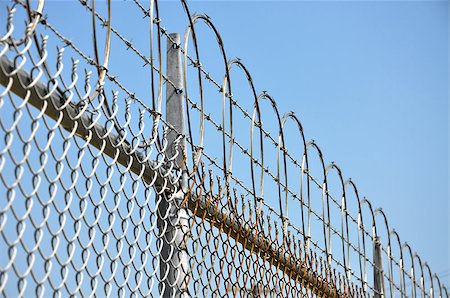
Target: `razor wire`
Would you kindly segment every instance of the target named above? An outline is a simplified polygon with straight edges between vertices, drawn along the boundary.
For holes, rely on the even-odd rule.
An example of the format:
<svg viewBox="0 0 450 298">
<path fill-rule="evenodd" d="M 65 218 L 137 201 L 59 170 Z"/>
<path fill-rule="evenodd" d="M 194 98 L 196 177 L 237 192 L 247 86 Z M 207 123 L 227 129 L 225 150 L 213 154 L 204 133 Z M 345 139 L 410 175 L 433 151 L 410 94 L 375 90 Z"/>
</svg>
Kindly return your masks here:
<svg viewBox="0 0 450 298">
<path fill-rule="evenodd" d="M 313 141 L 307 142 L 301 122 L 294 113 L 280 114 L 273 97 L 266 92 L 257 93 L 250 73 L 240 59 L 228 59 L 221 36 L 212 20 L 206 15 L 191 14 L 186 1 L 181 1 L 187 24 L 183 43 L 177 43 L 171 38 L 160 15 L 157 1 L 151 1 L 148 10 L 137 0 L 132 1 L 150 25 L 150 49 L 141 50 L 111 23 L 111 4 L 108 0 L 106 16 L 97 10 L 94 2 L 80 1 L 80 5 L 86 8 L 86 20 L 91 20 L 94 39 L 94 59 L 53 25 L 41 0 L 35 12 L 28 2 L 16 1 L 6 8 L 8 16 L 1 39 L 1 70 L 0 125 L 4 141 L 0 148 L 0 188 L 4 198 L 1 203 L 0 246 L 9 256 L 0 263 L 0 293 L 5 296 L 49 295 L 161 296 L 226 297 L 355 296 L 448 297 L 447 290 L 425 262 L 389 227 L 387 218 L 381 209 L 374 210 L 367 198 L 360 198 L 356 184 L 351 180 L 345 180 L 339 167 L 333 163 L 326 165 L 320 147 Z M 132 51 L 129 55 L 147 66 L 151 84 L 149 100 L 143 100 L 127 87 L 110 69 L 116 62 L 109 58 L 112 42 Z M 197 37 L 199 21 L 205 23 L 217 40 L 223 71 L 223 84 L 218 83 L 202 63 Z M 169 84 L 186 100 L 187 133 L 175 131 L 162 115 L 163 85 Z M 184 87 L 180 89 L 163 73 L 163 38 L 183 55 Z M 253 96 L 248 111 L 232 92 L 232 69 L 241 69 Z M 218 120 L 206 101 L 213 88 L 222 105 Z M 299 135 L 299 149 L 304 151 L 296 156 L 288 150 L 285 140 L 288 131 L 291 136 Z M 103 26 L 106 41 L 103 64 L 99 54 L 96 20 Z M 232 163 L 246 159 L 250 169 L 248 175 L 240 175 L 241 169 Z M 176 133 L 175 154 L 169 153 L 167 134 Z M 176 227 L 183 233 L 167 240 L 166 229 Z M 235 128 L 237 122 L 240 127 L 248 127 L 246 139 L 241 139 Z M 168 242 L 176 255 L 162 255 L 162 248 Z M 300 217 L 289 216 L 289 207 L 300 206 Z M 187 225 L 182 224 L 181 215 L 173 210 L 186 210 Z M 48 49 L 51 40 L 62 45 L 53 52 Z M 379 247 L 382 264 L 376 264 L 373 257 Z M 184 151 L 179 145 L 180 139 L 186 139 L 189 147 Z M 263 123 L 274 118 L 275 131 Z M 294 132 L 285 130 L 288 122 L 296 126 Z M 219 150 L 210 149 L 212 141 L 220 143 Z M 165 266 L 175 268 L 175 276 L 164 270 Z M 177 155 L 183 155 L 184 164 L 175 163 Z M 24 20 L 27 24 L 22 33 L 17 29 Z M 84 77 L 79 75 L 80 64 L 86 68 Z M 51 36 L 38 36 L 45 28 Z M 375 275 L 381 280 L 381 287 L 375 284 Z M 195 76 L 197 89 L 189 81 Z M 337 192 L 332 190 L 333 183 L 339 186 Z M 189 261 L 182 265 L 184 253 Z M 276 117 L 266 117 L 272 110 Z"/>
</svg>

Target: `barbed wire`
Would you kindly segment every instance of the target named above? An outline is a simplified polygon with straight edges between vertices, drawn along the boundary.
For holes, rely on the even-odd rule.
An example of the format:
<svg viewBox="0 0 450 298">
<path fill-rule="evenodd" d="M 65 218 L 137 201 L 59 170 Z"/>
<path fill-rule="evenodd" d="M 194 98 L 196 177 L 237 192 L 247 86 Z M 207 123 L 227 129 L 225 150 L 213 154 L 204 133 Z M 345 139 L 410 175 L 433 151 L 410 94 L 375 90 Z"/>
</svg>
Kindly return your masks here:
<svg viewBox="0 0 450 298">
<path fill-rule="evenodd" d="M 151 26 L 156 25 L 158 30 L 158 42 L 159 68 L 154 64 L 153 60 L 148 58 L 137 49 L 131 42 L 96 11 L 93 5 L 89 6 L 87 1 L 80 0 L 80 4 L 111 31 L 116 37 L 142 61 L 151 68 L 152 78 L 152 92 L 154 92 L 153 77 L 153 71 L 159 76 L 159 94 L 162 83 L 169 85 L 182 94 L 185 91 L 186 106 L 200 114 L 200 120 L 201 140 L 199 144 L 194 141 L 192 133 L 186 134 L 178 131 L 161 116 L 161 103 L 156 107 L 153 98 L 153 108 L 149 107 L 133 92 L 128 89 L 118 80 L 117 76 L 111 75 L 106 66 L 99 64 L 98 53 L 95 60 L 87 55 L 53 26 L 49 22 L 48 17 L 42 14 L 41 2 L 37 13 L 31 10 L 29 4 L 19 0 L 15 0 L 15 3 L 27 9 L 30 19 L 30 25 L 23 38 L 17 41 L 12 40 L 11 29 L 13 9 L 9 10 L 10 16 L 7 23 L 7 33 L 1 39 L 4 48 L 0 57 L 13 48 L 18 56 L 23 58 L 25 53 L 30 55 L 31 35 L 35 38 L 38 24 L 47 28 L 67 46 L 85 61 L 89 65 L 96 68 L 101 74 L 121 90 L 127 94 L 126 100 L 129 98 L 139 105 L 139 110 L 143 109 L 153 117 L 153 132 L 158 129 L 160 121 L 164 127 L 164 134 L 168 134 L 168 130 L 174 131 L 180 138 L 184 138 L 191 145 L 193 165 L 190 178 L 190 187 L 206 194 L 208 193 L 212 196 L 212 186 L 205 186 L 205 170 L 201 170 L 202 156 L 215 168 L 223 174 L 218 176 L 218 181 L 222 181 L 226 184 L 223 192 L 219 183 L 219 194 L 215 195 L 217 201 L 229 201 L 232 194 L 231 187 L 231 181 L 243 191 L 245 196 L 249 195 L 255 199 L 254 210 L 257 224 L 263 207 L 267 210 L 269 215 L 274 214 L 281 221 L 283 226 L 281 247 L 288 241 L 293 241 L 288 234 L 292 231 L 303 239 L 304 252 L 311 268 L 316 266 L 317 272 L 329 282 L 333 282 L 336 287 L 343 293 L 349 294 L 352 288 L 354 292 L 367 296 L 371 292 L 376 294 L 375 286 L 369 283 L 367 279 L 367 266 L 374 272 L 379 269 L 370 259 L 365 250 L 371 251 L 371 247 L 366 247 L 366 239 L 372 244 L 378 236 L 377 229 L 377 214 L 383 214 L 387 233 L 388 241 L 387 246 L 381 246 L 381 250 L 387 257 L 388 269 L 381 273 L 385 281 L 389 283 L 389 289 L 391 296 L 394 292 L 399 292 L 401 296 L 405 296 L 407 286 L 404 279 L 408 278 L 414 287 L 413 292 L 416 287 L 426 296 L 433 296 L 433 276 L 427 267 L 431 277 L 430 288 L 430 294 L 426 293 L 423 282 L 423 271 L 428 265 L 420 263 L 421 275 L 420 284 L 416 279 L 414 269 L 411 274 L 405 271 L 403 253 L 404 247 L 395 231 L 389 230 L 386 217 L 382 211 L 372 209 L 370 202 L 366 199 L 360 200 L 356 186 L 351 180 L 347 182 L 341 181 L 343 191 L 341 204 L 328 189 L 327 177 L 328 169 L 335 168 L 341 176 L 340 168 L 333 164 L 328 167 L 324 166 L 323 156 L 318 146 L 313 142 L 305 144 L 301 163 L 292 156 L 285 146 L 284 141 L 280 141 L 283 134 L 283 128 L 280 123 L 280 134 L 275 137 L 264 128 L 260 119 L 259 99 L 263 97 L 271 97 L 264 93 L 256 99 L 256 92 L 253 115 L 244 109 L 233 96 L 229 83 L 231 79 L 228 72 L 230 65 L 225 58 L 226 70 L 223 86 L 217 82 L 200 62 L 198 51 L 196 60 L 188 54 L 187 48 L 176 42 L 168 33 L 169 31 L 162 26 L 163 22 L 159 16 L 153 19 L 152 8 L 158 6 L 157 1 L 151 1 L 150 9 L 146 10 L 138 0 L 132 0 L 146 17 L 150 18 Z M 221 123 L 213 119 L 213 116 L 206 111 L 200 93 L 200 107 L 198 102 L 187 96 L 187 91 L 180 88 L 161 71 L 161 54 L 160 37 L 164 37 L 172 44 L 174 49 L 179 50 L 192 67 L 198 70 L 211 84 L 215 86 L 225 99 L 229 100 L 231 112 L 235 106 L 244 119 L 250 120 L 252 129 L 256 127 L 260 133 L 260 159 L 253 155 L 253 147 L 247 148 L 234 137 L 232 129 L 234 123 L 230 122 L 229 130 L 226 129 L 224 115 Z M 257 194 L 255 185 L 256 183 L 253 171 L 253 165 L 257 166 L 261 171 L 260 191 L 264 190 L 264 175 L 268 176 L 279 187 L 279 212 L 261 196 Z M 204 131 L 203 120 L 211 124 L 219 134 L 223 135 L 223 160 L 222 164 L 204 147 L 202 141 Z M 247 157 L 252 167 L 251 186 L 245 181 L 236 177 L 231 169 L 233 148 L 237 148 L 241 154 Z M 307 183 L 306 189 L 307 195 L 305 199 L 302 190 L 298 193 L 289 188 L 287 181 L 286 159 L 299 170 L 302 176 L 305 175 Z M 285 211 L 288 207 L 287 198 L 292 198 L 300 203 L 302 210 L 302 219 L 303 229 L 297 227 L 283 212 L 281 197 L 281 192 L 286 193 L 286 200 Z M 32 57 L 33 69 L 39 70 L 43 67 L 48 74 L 51 82 L 56 82 L 60 79 L 65 89 L 64 95 L 73 88 L 80 95 L 75 82 L 67 85 L 63 79 L 59 70 L 53 75 L 48 71 L 48 67 L 43 65 L 46 59 L 44 56 L 46 39 L 43 38 L 41 48 L 37 49 L 42 62 L 35 63 Z M 127 134 L 134 140 L 126 139 L 126 135 L 119 134 L 133 152 L 143 144 L 142 148 L 153 147 L 155 141 L 160 135 L 153 135 L 150 139 L 142 134 L 144 128 L 136 135 L 130 127 Z M 264 162 L 264 142 L 262 136 L 268 139 L 278 152 L 278 168 L 277 173 L 272 172 Z M 322 180 L 311 175 L 307 160 L 308 160 L 308 147 L 314 147 L 317 151 L 322 164 L 324 174 Z M 189 28 L 197 51 L 194 25 L 197 19 L 202 19 L 209 24 L 213 24 L 209 17 L 200 15 L 190 15 L 186 1 L 181 1 L 189 22 Z M 354 190 L 358 205 L 358 212 L 357 216 L 350 214 L 346 200 L 345 186 L 351 184 Z M 310 182 L 322 191 L 322 212 L 314 210 L 311 206 Z M 119 132 L 132 125 L 127 123 L 124 127 L 120 127 L 116 116 L 118 109 L 117 94 L 113 100 L 113 111 L 105 112 L 106 124 L 114 122 Z M 321 222 L 324 234 L 320 245 L 319 240 L 311 239 L 310 231 L 312 224 L 310 220 L 311 215 Z M 342 243 L 342 261 L 333 255 L 331 239 L 337 235 Z M 362 206 L 367 203 L 372 216 L 372 231 L 367 230 L 368 225 L 363 223 Z M 337 208 L 333 210 L 340 210 L 341 219 L 338 224 L 341 228 L 333 226 L 330 214 L 329 200 Z M 396 259 L 392 253 L 390 237 L 394 232 L 397 238 L 401 255 Z M 86 181 L 91 181 L 93 174 L 102 190 L 107 183 L 111 185 L 110 178 L 104 184 L 95 172 L 91 175 L 85 174 L 82 166 L 80 172 Z M 100 116 L 100 109 L 107 100 L 105 95 L 100 100 L 100 106 L 91 106 L 92 111 L 87 110 L 87 105 L 83 107 L 80 113 L 96 113 Z M 349 236 L 349 224 L 348 219 L 357 227 L 358 235 L 358 244 L 352 243 Z M 161 160 L 168 159 L 165 155 L 166 145 L 163 137 L 156 148 Z M 318 259 L 312 256 L 317 253 L 322 255 L 325 263 L 319 262 L 322 269 L 317 269 L 318 263 L 310 258 Z M 355 271 L 350 268 L 356 263 L 351 263 L 351 254 L 354 258 L 354 252 L 359 263 L 360 268 Z M 93 92 L 99 93 L 104 92 L 105 88 L 100 77 L 99 82 Z M 108 168 L 113 166 L 104 159 L 103 150 L 97 156 L 90 151 L 95 161 L 102 157 Z M 303 207 L 307 208 L 308 219 L 307 224 L 307 231 L 305 231 L 305 224 L 303 220 Z M 223 51 L 223 44 L 220 36 L 216 29 L 211 25 L 218 40 L 219 45 Z M 440 295 L 447 292 L 445 286 L 441 286 L 438 276 L 435 281 L 439 284 Z M 284 157 L 285 183 L 280 174 L 280 170 L 282 163 Z M 331 271 L 336 268 L 343 269 L 337 272 L 338 276 L 331 277 Z M 227 163 L 225 142 L 229 143 L 229 159 Z M 394 266 L 401 277 L 395 280 L 393 273 Z M 266 224 L 270 226 L 272 221 L 276 226 L 277 220 L 267 219 Z M 279 120 L 281 120 L 273 100 L 271 102 Z M 246 77 L 254 90 L 253 83 L 248 72 Z M 202 283 L 201 272 L 197 272 L 199 276 L 195 278 L 198 282 Z M 62 52 L 59 50 L 58 64 L 62 63 Z M 3 151 L 7 152 L 12 159 L 13 157 L 8 146 Z M 138 127 L 143 126 L 142 112 Z M 75 74 L 77 62 L 73 61 L 73 69 Z M 340 274 L 344 275 L 343 284 L 339 285 L 341 278 Z M 208 238 L 206 245 L 209 249 L 210 242 L 212 238 Z M 7 86 L 4 93 L 11 97 Z M 126 109 L 130 111 L 130 103 L 126 102 Z M 91 147 L 82 145 L 80 151 Z M 14 162 L 17 168 L 21 168 L 22 164 Z M 5 287 L 5 283 L 1 282 L 0 291 Z M 3 182 L 9 192 L 12 188 Z M 203 260 L 197 266 L 206 266 Z M 90 92 L 85 95 L 78 97 L 86 99 Z M 122 172 L 119 168 L 120 175 L 125 175 L 128 171 Z M 23 65 L 14 65 L 17 69 L 21 69 Z M 165 181 L 163 185 L 167 185 L 174 182 Z M 212 254 L 213 255 L 218 253 L 216 244 L 216 248 Z M 30 196 L 24 192 L 25 197 L 29 200 Z M 131 242 L 127 244 L 131 247 L 136 244 Z M 211 286 L 211 277 L 206 285 Z M 223 210 L 229 210 L 224 207 L 229 203 L 224 203 Z M 200 231 L 197 240 L 201 242 Z M 314 247 L 311 253 L 309 243 Z M 204 224 L 205 217 L 198 227 Z M 3 129 L 4 133 L 9 134 L 8 130 Z M 170 170 L 174 168 L 173 164 L 169 166 Z M 200 184 L 203 190 L 197 190 Z M 73 107 L 79 108 L 78 102 Z M 134 139 L 139 139 L 136 146 Z M 353 281 L 359 285 L 360 289 L 354 289 L 358 288 Z M 412 259 L 414 264 L 414 258 L 409 250 Z M 147 234 L 154 231 L 146 230 Z M 303 164 L 303 159 L 306 159 L 306 164 Z M 1 271 L 3 277 L 6 271 Z M 258 120 L 254 121 L 257 113 Z M 276 235 L 279 230 L 275 227 Z M 23 108 L 16 108 L 18 112 Z M 94 200 L 90 198 L 91 202 L 95 204 Z M 138 181 L 139 177 L 132 180 Z M 85 225 L 90 225 L 86 220 Z M 24 49 L 18 49 L 21 45 Z M 152 47 L 149 53 L 153 53 Z M 89 81 L 88 75 L 85 81 Z M 72 185 L 71 189 L 77 189 Z M 85 196 L 79 196 L 84 200 Z M 121 219 L 126 221 L 128 217 Z M 194 272 L 193 266 L 190 272 Z M 2 173 L 0 177 L 4 180 Z M 262 232 L 264 227 L 260 226 Z M 250 220 L 253 218 L 250 213 Z M 202 86 L 200 81 L 200 91 Z M 186 151 L 181 154 L 186 155 Z M 148 156 L 143 159 L 148 160 Z M 332 261 L 336 266 L 332 266 Z M 317 291 L 312 288 L 312 292 Z M 132 194 L 131 198 L 136 197 Z"/>
</svg>

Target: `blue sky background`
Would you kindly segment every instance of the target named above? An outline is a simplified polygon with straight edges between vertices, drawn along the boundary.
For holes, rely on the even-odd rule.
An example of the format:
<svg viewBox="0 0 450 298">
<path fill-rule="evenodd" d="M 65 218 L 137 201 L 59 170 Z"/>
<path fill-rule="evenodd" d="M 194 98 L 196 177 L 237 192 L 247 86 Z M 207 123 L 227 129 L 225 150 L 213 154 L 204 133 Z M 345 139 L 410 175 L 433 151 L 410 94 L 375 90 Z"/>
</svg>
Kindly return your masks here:
<svg viewBox="0 0 450 298">
<path fill-rule="evenodd" d="M 229 56 L 239 56 L 251 71 L 258 90 L 267 90 L 275 97 L 281 113 L 293 110 L 300 116 L 308 138 L 316 140 L 323 151 L 327 162 L 335 161 L 342 169 L 345 177 L 352 177 L 357 184 L 361 195 L 369 198 L 375 207 L 382 207 L 388 217 L 390 228 L 395 228 L 403 241 L 407 241 L 449 285 L 449 253 L 449 146 L 449 6 L 447 1 L 297 1 L 283 2 L 263 1 L 201 2 L 193 1 L 190 8 L 194 11 L 207 13 L 219 29 Z"/>
<path fill-rule="evenodd" d="M 314 139 L 322 149 L 327 163 L 334 161 L 340 166 L 345 178 L 352 177 L 358 186 L 360 195 L 369 198 L 375 208 L 382 207 L 388 218 L 390 227 L 396 229 L 403 241 L 407 241 L 450 288 L 449 166 L 449 1 L 296 1 L 281 2 L 269 1 L 190 1 L 191 12 L 207 13 L 221 33 L 229 58 L 239 57 L 251 72 L 257 91 L 267 90 L 276 100 L 281 114 L 293 110 L 302 121 L 307 139 Z M 49 1 L 45 9 L 50 21 L 84 50 L 92 52 L 90 17 L 77 1 Z M 143 20 L 135 6 L 123 1 L 113 1 L 113 25 L 123 30 L 143 52 L 148 51 L 148 20 Z M 113 45 L 109 70 L 119 72 L 121 81 L 143 98 L 148 98 L 148 88 L 142 88 L 148 81 L 148 68 L 135 68 L 143 63 L 122 58 L 119 44 Z M 218 62 L 220 57 L 210 34 L 199 32 L 199 41 L 204 65 L 220 83 L 223 77 L 223 66 Z M 174 1 L 161 1 L 161 17 L 167 31 L 183 33 L 188 22 L 179 3 Z M 287 133 L 287 142 L 293 149 L 298 140 Z M 234 82 L 237 94 L 244 84 L 236 78 Z"/>
</svg>

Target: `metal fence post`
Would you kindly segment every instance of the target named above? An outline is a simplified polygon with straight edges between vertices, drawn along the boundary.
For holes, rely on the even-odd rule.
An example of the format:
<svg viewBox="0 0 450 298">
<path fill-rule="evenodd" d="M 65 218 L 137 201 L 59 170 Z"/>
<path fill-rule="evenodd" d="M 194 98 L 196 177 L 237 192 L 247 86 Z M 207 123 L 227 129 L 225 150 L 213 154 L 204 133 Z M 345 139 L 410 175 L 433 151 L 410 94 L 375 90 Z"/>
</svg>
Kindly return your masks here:
<svg viewBox="0 0 450 298">
<path fill-rule="evenodd" d="M 188 217 L 187 210 L 180 207 L 185 195 L 181 189 L 176 192 L 166 192 L 159 198 L 158 215 L 158 226 L 160 239 L 162 242 L 162 248 L 159 261 L 160 269 L 160 277 L 159 292 L 162 297 L 188 297 L 187 291 L 188 279 L 187 273 L 188 261 L 188 256 L 185 247 L 185 241 L 188 231 Z M 166 120 L 176 131 L 169 129 L 167 136 L 168 148 L 166 151 L 166 158 L 171 158 L 175 157 L 174 162 L 179 165 L 183 164 L 183 156 L 186 144 L 184 136 L 179 140 L 180 134 L 185 134 L 184 111 L 182 91 L 182 80 L 181 53 L 177 47 L 168 38 L 167 45 L 167 76 L 170 81 L 173 82 L 176 88 L 170 84 L 166 84 Z M 180 44 L 180 37 L 178 33 L 174 33 L 169 35 L 176 44 Z M 186 178 L 185 167 L 183 166 L 183 184 L 186 185 Z"/>
<path fill-rule="evenodd" d="M 374 298 L 381 298 L 385 297 L 384 292 L 384 280 L 383 276 L 382 259 L 382 247 L 381 242 L 379 237 L 378 236 L 374 238 L 374 246 L 373 250 L 374 256 L 373 255 L 374 261 L 374 267 L 373 271 L 374 277 Z"/>
</svg>

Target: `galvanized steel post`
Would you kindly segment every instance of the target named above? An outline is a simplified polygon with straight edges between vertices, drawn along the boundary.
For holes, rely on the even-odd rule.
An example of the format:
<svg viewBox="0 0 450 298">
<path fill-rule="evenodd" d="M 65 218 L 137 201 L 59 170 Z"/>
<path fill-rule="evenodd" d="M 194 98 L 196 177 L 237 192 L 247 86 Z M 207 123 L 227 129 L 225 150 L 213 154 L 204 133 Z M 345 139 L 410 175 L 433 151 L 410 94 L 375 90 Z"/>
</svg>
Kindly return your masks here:
<svg viewBox="0 0 450 298">
<path fill-rule="evenodd" d="M 374 238 L 373 256 L 374 260 L 373 259 L 374 265 L 374 273 L 373 271 L 374 277 L 374 298 L 381 298 L 385 297 L 384 292 L 384 280 L 383 276 L 382 259 L 382 247 L 381 242 L 379 237 L 378 236 Z"/>
<path fill-rule="evenodd" d="M 188 278 L 187 274 L 188 266 L 188 256 L 185 246 L 188 233 L 188 214 L 186 208 L 181 208 L 181 204 L 184 199 L 184 194 L 183 189 L 178 189 L 176 192 L 167 192 L 160 196 L 158 208 L 158 219 L 157 223 L 162 247 L 159 261 L 160 269 L 160 279 L 159 290 L 161 297 L 188 297 L 187 290 Z M 180 37 L 178 33 L 174 33 L 169 35 L 173 42 L 169 38 L 167 42 L 167 77 L 175 86 L 166 83 L 166 121 L 174 128 L 169 130 L 167 137 L 167 143 L 168 147 L 166 155 L 166 159 L 172 159 L 179 169 L 183 171 L 182 180 L 182 184 L 184 189 L 186 185 L 186 168 L 183 164 L 186 144 L 184 136 L 185 132 L 182 79 L 181 53 L 177 46 L 180 42 Z"/>
</svg>

